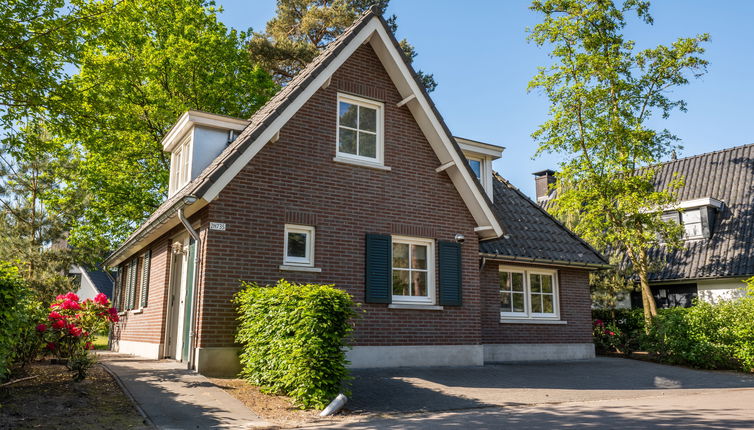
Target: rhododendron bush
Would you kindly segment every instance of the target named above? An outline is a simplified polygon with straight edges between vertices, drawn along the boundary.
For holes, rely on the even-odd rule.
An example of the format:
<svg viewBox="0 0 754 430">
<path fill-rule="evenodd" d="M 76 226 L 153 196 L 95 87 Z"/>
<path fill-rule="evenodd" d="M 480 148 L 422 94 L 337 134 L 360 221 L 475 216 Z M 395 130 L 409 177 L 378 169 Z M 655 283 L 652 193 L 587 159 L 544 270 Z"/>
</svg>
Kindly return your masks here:
<svg viewBox="0 0 754 430">
<path fill-rule="evenodd" d="M 85 378 L 87 370 L 94 364 L 94 358 L 89 354 L 88 350 L 94 349 L 93 342 L 95 334 L 108 328 L 110 323 L 118 321 L 118 313 L 104 294 L 100 293 L 93 300 L 89 299 L 81 301 L 75 293 L 70 292 L 64 295 L 57 296 L 55 301 L 50 306 L 50 311 L 46 322 L 37 325 L 37 330 L 40 334 L 48 352 L 62 360 L 74 374 L 74 380 L 80 380 Z"/>
</svg>

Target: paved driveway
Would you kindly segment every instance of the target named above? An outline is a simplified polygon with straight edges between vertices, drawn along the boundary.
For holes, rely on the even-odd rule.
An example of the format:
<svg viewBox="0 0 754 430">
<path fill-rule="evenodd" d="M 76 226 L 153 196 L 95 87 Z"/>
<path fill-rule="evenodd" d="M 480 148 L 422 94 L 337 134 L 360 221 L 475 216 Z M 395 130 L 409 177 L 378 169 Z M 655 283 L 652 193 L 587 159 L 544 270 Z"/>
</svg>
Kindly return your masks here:
<svg viewBox="0 0 754 430">
<path fill-rule="evenodd" d="M 532 363 L 450 368 L 363 370 L 356 371 L 352 387 L 353 395 L 346 408 L 366 415 L 357 422 L 335 424 L 332 428 L 559 428 L 754 428 L 754 376 L 731 372 L 701 371 L 632 360 L 612 358 L 598 358 L 594 360 L 554 363 Z"/>
</svg>

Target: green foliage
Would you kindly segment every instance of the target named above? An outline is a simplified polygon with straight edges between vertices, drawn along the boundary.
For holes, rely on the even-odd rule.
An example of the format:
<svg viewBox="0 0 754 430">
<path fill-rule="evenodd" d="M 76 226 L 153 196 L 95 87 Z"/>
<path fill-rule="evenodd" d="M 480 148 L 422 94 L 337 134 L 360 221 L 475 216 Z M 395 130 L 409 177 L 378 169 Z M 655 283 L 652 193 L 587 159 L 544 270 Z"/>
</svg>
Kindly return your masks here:
<svg viewBox="0 0 754 430">
<path fill-rule="evenodd" d="M 27 124 L 18 131 L 7 136 L 0 144 L 0 239 L 0 260 L 17 262 L 23 276 L 35 290 L 38 300 L 48 301 L 71 286 L 65 274 L 75 258 L 77 251 L 66 246 L 62 239 L 79 212 L 80 201 L 66 205 L 56 204 L 61 180 L 70 176 L 77 166 L 70 160 L 72 152 L 56 139 L 51 138 L 44 124 L 38 120 Z"/>
<path fill-rule="evenodd" d="M 274 286 L 260 286 L 243 282 L 241 291 L 233 298 L 239 313 L 239 327 L 235 342 L 242 345 L 241 359 L 242 369 L 241 376 L 251 383 L 262 387 L 265 392 L 285 394 L 294 398 L 299 406 L 323 408 L 342 390 L 342 383 L 348 376 L 345 353 L 346 338 L 352 330 L 351 319 L 356 315 L 355 306 L 349 294 L 331 285 L 296 284 L 281 280 Z"/>
<path fill-rule="evenodd" d="M 537 153 L 558 153 L 562 158 L 558 174 L 558 195 L 553 210 L 555 215 L 565 220 L 574 231 L 597 248 L 627 257 L 641 281 L 643 296 L 647 299 L 649 288 L 646 280 L 650 261 L 645 251 L 663 242 L 668 246 L 679 245 L 680 227 L 661 220 L 662 208 L 675 202 L 675 190 L 682 185 L 682 178 L 677 178 L 664 190 L 654 189 L 655 166 L 676 148 L 677 138 L 666 130 L 656 131 L 646 125 L 654 113 L 667 118 L 674 109 L 686 110 L 684 101 L 669 99 L 672 89 L 689 83 L 689 76 L 699 77 L 706 71 L 707 61 L 701 58 L 704 51 L 701 45 L 710 38 L 706 34 L 678 40 L 670 45 L 637 51 L 634 42 L 624 38 L 625 14 L 632 13 L 648 24 L 652 23 L 648 1 L 628 0 L 619 5 L 610 0 L 535 0 L 530 9 L 543 14 L 543 20 L 531 30 L 529 39 L 538 45 L 550 47 L 553 65 L 541 68 L 529 84 L 529 90 L 541 90 L 551 103 L 548 121 L 541 125 L 532 135 L 538 146 Z M 653 302 L 645 300 L 647 316 L 655 314 Z"/>
<path fill-rule="evenodd" d="M 103 250 L 111 249 L 154 211 L 167 196 L 169 154 L 162 151 L 161 141 L 179 116 L 185 111 L 193 109 L 239 117 L 248 117 L 266 102 L 277 89 L 268 74 L 250 62 L 246 49 L 247 33 L 228 28 L 219 21 L 214 3 L 207 0 L 78 0 L 84 14 L 98 16 L 96 20 L 83 21 L 78 29 L 82 42 L 77 54 L 78 72 L 61 84 L 69 89 L 65 103 L 56 104 L 50 115 L 55 135 L 61 136 L 64 144 L 75 149 L 76 176 L 65 181 L 60 203 L 83 202 L 83 211 L 71 228 L 69 241 L 76 247 Z"/>
<path fill-rule="evenodd" d="M 372 6 L 376 6 L 382 15 L 387 8 L 390 0 L 278 0 L 276 14 L 266 25 L 264 33 L 254 33 L 248 45 L 252 61 L 265 69 L 282 85 L 290 80 L 324 49 L 326 45 L 337 37 L 361 15 Z M 418 71 L 417 73 L 428 92 L 433 91 L 437 85 L 432 75 Z M 404 38 L 399 43 L 410 63 L 417 54 L 414 47 Z M 396 15 L 387 18 L 388 25 L 393 33 L 397 32 Z"/>
<path fill-rule="evenodd" d="M 34 313 L 28 311 L 33 304 L 33 295 L 27 284 L 19 274 L 17 267 L 9 263 L 0 261 L 0 381 L 8 378 L 14 364 L 20 360 L 24 360 L 26 351 L 18 352 L 17 347 L 27 347 L 24 341 L 25 337 L 34 327 Z"/>
<path fill-rule="evenodd" d="M 648 337 L 647 348 L 668 362 L 691 365 L 697 367 L 719 369 L 738 369 L 750 372 L 754 370 L 754 296 L 749 296 L 740 299 L 722 301 L 714 304 L 698 301 L 690 308 L 679 308 L 664 310 L 657 317 Z"/>
</svg>

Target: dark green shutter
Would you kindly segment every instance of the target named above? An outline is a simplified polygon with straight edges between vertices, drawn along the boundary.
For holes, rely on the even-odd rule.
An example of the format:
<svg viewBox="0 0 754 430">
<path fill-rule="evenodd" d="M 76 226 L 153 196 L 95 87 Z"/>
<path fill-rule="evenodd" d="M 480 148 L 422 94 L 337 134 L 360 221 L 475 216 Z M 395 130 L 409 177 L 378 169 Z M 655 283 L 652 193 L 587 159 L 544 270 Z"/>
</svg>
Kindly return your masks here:
<svg viewBox="0 0 754 430">
<path fill-rule="evenodd" d="M 133 259 L 130 263 L 129 268 L 128 294 L 127 310 L 132 310 L 134 306 L 135 285 L 136 283 L 137 259 Z"/>
<path fill-rule="evenodd" d="M 143 308 L 147 306 L 148 293 L 149 281 L 150 270 L 151 250 L 148 250 L 144 255 L 142 271 L 141 288 L 140 307 Z"/>
<path fill-rule="evenodd" d="M 366 260 L 365 264 L 366 270 L 365 275 L 366 287 L 365 302 L 370 303 L 382 303 L 387 304 L 391 303 L 392 296 L 391 292 L 392 284 L 392 241 L 390 235 L 366 234 Z"/>
<path fill-rule="evenodd" d="M 439 275 L 440 297 L 440 305 L 447 306 L 460 306 L 462 303 L 462 281 L 461 258 L 461 247 L 459 243 L 446 241 L 441 241 L 438 243 L 439 253 Z"/>
<path fill-rule="evenodd" d="M 118 266 L 117 269 L 116 279 L 115 286 L 113 290 L 113 302 L 118 311 L 122 311 L 122 300 L 124 283 L 123 282 L 123 273 L 122 266 Z"/>
</svg>

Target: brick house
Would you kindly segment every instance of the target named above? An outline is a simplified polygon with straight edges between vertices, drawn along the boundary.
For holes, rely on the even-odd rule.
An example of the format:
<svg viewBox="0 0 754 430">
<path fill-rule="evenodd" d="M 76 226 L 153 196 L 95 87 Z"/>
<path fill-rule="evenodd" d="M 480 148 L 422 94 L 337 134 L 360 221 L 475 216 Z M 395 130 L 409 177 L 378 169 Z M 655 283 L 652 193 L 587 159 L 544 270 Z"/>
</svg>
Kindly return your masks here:
<svg viewBox="0 0 754 430">
<path fill-rule="evenodd" d="M 356 321 L 349 358 L 353 367 L 459 365 L 476 365 L 498 361 L 589 358 L 593 356 L 588 272 L 606 265 L 604 259 L 491 169 L 492 160 L 501 157 L 503 147 L 453 137 L 408 63 L 381 16 L 369 10 L 248 121 L 195 111 L 184 113 L 162 142 L 172 159 L 168 200 L 107 259 L 106 265 L 117 268 L 116 303 L 123 313 L 112 337 L 115 350 L 153 358 L 174 358 L 205 374 L 231 373 L 239 368 L 234 339 L 236 313 L 230 301 L 242 280 L 266 284 L 282 278 L 298 282 L 333 283 L 349 292 L 367 313 Z"/>
</svg>

